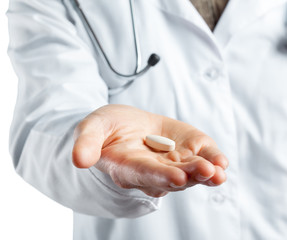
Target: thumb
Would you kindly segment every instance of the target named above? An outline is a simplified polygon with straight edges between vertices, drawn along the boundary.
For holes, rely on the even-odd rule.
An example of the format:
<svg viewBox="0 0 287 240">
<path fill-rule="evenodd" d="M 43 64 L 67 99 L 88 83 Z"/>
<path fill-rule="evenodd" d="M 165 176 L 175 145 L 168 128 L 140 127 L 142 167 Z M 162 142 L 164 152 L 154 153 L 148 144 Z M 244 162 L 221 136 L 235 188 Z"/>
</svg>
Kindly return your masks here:
<svg viewBox="0 0 287 240">
<path fill-rule="evenodd" d="M 74 134 L 74 145 L 72 153 L 73 164 L 79 168 L 88 168 L 96 164 L 98 160 L 99 160 L 101 156 L 101 152 L 103 144 L 106 138 L 105 137 L 104 130 L 100 121 L 93 118 L 91 122 L 88 118 L 80 122 L 76 128 Z"/>
</svg>

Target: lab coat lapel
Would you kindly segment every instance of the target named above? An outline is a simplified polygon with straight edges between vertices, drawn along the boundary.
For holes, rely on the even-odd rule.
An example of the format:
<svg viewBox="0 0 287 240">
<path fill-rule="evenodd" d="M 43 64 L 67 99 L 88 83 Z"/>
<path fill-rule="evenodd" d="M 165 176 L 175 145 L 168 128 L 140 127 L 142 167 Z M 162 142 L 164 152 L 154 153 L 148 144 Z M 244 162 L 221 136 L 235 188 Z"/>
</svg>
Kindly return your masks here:
<svg viewBox="0 0 287 240">
<path fill-rule="evenodd" d="M 150 3 L 151 3 L 165 13 L 168 14 L 172 15 L 192 25 L 192 28 L 196 30 L 202 34 L 204 36 L 205 34 L 206 39 L 209 39 L 209 43 L 219 55 L 220 57 L 221 55 L 220 47 L 218 45 L 215 37 L 204 20 L 190 1 L 191 0 L 143 0 Z"/>
<path fill-rule="evenodd" d="M 149 2 L 153 4 L 164 12 L 172 15 L 187 21 L 203 31 L 212 38 L 212 33 L 207 25 L 203 19 L 195 8 L 191 3 L 190 0 L 143 0 Z"/>
<path fill-rule="evenodd" d="M 287 2 L 286 0 L 230 0 L 226 7 L 214 31 L 215 36 L 219 45 L 223 48 L 227 45 L 232 36 L 253 22 L 257 19 L 262 16 L 275 7 Z"/>
<path fill-rule="evenodd" d="M 212 33 L 203 19 L 197 11 L 193 6 L 189 0 L 143 0 L 149 2 L 155 5 L 162 10 L 167 13 L 183 19 L 190 22 L 199 29 L 212 39 L 214 40 L 215 45 L 220 48 L 224 48 L 228 43 L 232 36 L 245 27 L 275 7 L 279 5 L 287 2 L 287 0 L 229 0 L 229 1 L 213 33 Z"/>
</svg>

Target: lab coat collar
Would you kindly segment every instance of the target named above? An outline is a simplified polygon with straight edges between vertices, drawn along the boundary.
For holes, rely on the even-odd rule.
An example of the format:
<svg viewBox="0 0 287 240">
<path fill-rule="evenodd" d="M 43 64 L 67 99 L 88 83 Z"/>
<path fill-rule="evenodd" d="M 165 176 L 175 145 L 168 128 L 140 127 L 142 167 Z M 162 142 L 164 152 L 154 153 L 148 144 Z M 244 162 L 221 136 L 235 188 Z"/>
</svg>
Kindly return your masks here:
<svg viewBox="0 0 287 240">
<path fill-rule="evenodd" d="M 274 8 L 275 7 L 287 2 L 287 0 L 229 0 L 229 1 L 213 33 L 210 30 L 207 25 L 194 7 L 189 0 L 147 0 L 154 4 L 159 8 L 167 13 L 178 17 L 188 21 L 201 30 L 223 48 L 227 45 L 232 36 L 239 31 L 258 18 Z"/>
</svg>

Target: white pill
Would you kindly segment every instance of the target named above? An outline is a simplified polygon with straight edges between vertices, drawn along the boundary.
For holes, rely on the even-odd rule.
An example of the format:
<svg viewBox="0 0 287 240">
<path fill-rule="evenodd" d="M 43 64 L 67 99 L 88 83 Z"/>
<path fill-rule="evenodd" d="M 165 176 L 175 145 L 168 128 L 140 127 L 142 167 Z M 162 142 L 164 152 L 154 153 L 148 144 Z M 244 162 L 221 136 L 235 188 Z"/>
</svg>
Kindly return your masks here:
<svg viewBox="0 0 287 240">
<path fill-rule="evenodd" d="M 156 135 L 148 135 L 147 137 L 146 135 L 145 143 L 146 145 L 156 150 L 163 151 L 171 151 L 175 150 L 175 142 L 172 140 L 168 138 Z"/>
</svg>

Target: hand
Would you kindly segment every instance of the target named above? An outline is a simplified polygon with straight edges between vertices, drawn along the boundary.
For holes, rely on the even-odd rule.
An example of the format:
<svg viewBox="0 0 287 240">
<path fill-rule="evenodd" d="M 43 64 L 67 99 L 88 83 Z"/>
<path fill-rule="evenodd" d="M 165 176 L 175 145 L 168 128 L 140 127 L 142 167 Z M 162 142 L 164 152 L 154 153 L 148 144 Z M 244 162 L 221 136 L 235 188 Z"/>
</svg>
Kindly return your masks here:
<svg viewBox="0 0 287 240">
<path fill-rule="evenodd" d="M 75 142 L 73 150 L 73 159 L 74 165 L 80 168 L 88 168 L 94 165 L 100 170 L 110 175 L 115 184 L 123 188 L 136 188 L 141 190 L 150 196 L 157 197 L 163 196 L 171 191 L 179 191 L 198 184 L 202 184 L 210 186 L 216 186 L 221 184 L 227 179 L 224 171 L 228 164 L 228 160 L 220 151 L 212 139 L 189 124 L 162 116 L 143 111 L 133 107 L 122 105 L 107 105 L 95 111 L 89 115 L 79 123 L 75 130 Z M 144 143 L 145 136 L 150 134 L 159 135 L 172 139 L 176 142 L 176 147 L 175 151 L 169 152 L 157 152 L 146 146 Z"/>
</svg>

